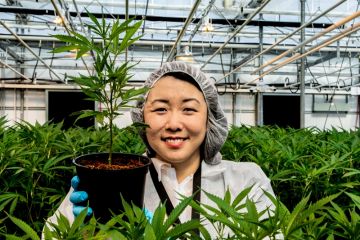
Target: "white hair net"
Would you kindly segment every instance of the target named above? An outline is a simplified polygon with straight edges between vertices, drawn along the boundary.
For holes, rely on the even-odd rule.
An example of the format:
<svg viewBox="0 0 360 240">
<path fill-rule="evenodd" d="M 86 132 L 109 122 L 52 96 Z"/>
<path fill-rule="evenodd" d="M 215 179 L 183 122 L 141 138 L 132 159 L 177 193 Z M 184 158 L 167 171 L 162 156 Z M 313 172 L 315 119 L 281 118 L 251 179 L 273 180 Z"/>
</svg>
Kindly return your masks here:
<svg viewBox="0 0 360 240">
<path fill-rule="evenodd" d="M 207 76 L 199 69 L 184 62 L 169 62 L 165 63 L 158 69 L 153 72 L 144 83 L 145 86 L 150 88 L 164 75 L 171 72 L 181 72 L 187 74 L 193 78 L 195 83 L 200 87 L 206 101 L 208 110 L 208 114 L 207 133 L 202 148 L 202 154 L 204 161 L 210 164 L 218 164 L 222 158 L 219 152 L 226 139 L 228 132 L 227 120 L 226 119 L 223 111 L 219 103 L 218 96 L 215 86 Z M 131 115 L 133 122 L 137 122 L 144 123 L 143 112 L 144 101 L 146 101 L 146 96 L 143 96 L 145 100 L 138 101 L 136 107 L 131 110 Z M 140 135 L 147 146 L 149 155 L 155 154 L 154 153 L 146 139 L 145 129 L 140 130 Z"/>
</svg>

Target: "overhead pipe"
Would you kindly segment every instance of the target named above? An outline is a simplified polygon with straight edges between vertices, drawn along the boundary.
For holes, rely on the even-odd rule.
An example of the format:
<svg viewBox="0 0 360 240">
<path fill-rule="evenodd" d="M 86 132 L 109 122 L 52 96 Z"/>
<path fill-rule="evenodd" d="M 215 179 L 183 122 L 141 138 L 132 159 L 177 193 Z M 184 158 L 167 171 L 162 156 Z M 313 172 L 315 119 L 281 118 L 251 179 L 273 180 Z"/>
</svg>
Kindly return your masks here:
<svg viewBox="0 0 360 240">
<path fill-rule="evenodd" d="M 1 20 L 0 19 L 0 24 L 4 26 L 19 42 L 26 48 L 40 61 L 56 76 L 59 80 L 63 82 L 63 80 L 58 76 L 56 72 L 52 70 L 50 66 L 39 56 L 21 39 L 18 35 L 14 32 Z"/>
<path fill-rule="evenodd" d="M 182 38 L 185 33 L 188 26 L 191 22 L 194 15 L 201 1 L 202 0 L 196 0 L 191 11 L 190 12 L 185 22 L 183 27 L 180 32 L 172 48 L 171 49 L 167 59 L 167 62 L 172 61 L 175 57 L 176 51 L 180 42 Z"/>
<path fill-rule="evenodd" d="M 254 74 L 265 68 L 267 66 L 275 62 L 291 53 L 293 53 L 300 48 L 320 37 L 333 30 L 356 18 L 360 16 L 360 11 L 358 11 L 353 14 L 337 22 L 310 38 L 302 42 L 296 46 L 291 49 L 290 49 L 275 57 L 258 68 L 253 71 L 252 74 Z"/>
<path fill-rule="evenodd" d="M 338 79 L 337 81 L 325 84 L 318 85 L 314 87 L 311 88 L 316 89 L 321 88 L 327 86 L 332 87 L 333 85 L 331 84 L 338 84 L 339 82 L 339 81 Z M 360 76 L 360 74 L 356 74 L 352 76 L 347 78 L 341 79 L 340 80 L 342 81 L 346 81 L 356 77 Z M 338 89 L 342 89 L 350 87 L 350 86 L 342 86 L 344 87 L 337 86 Z M 352 85 L 351 86 L 358 86 L 360 83 Z"/>
<path fill-rule="evenodd" d="M 188 6 L 183 5 L 167 4 L 155 4 L 153 3 L 148 5 L 149 9 L 166 10 L 185 11 L 189 11 L 191 8 Z M 299 11 L 279 11 L 268 9 L 263 11 L 263 14 L 272 15 L 284 15 L 299 16 Z M 118 7 L 124 7 L 125 3 L 122 1 L 105 1 L 100 4 L 105 6 Z M 147 3 L 133 1 L 129 5 L 130 8 L 145 8 Z M 239 11 L 234 8 L 227 8 L 223 7 L 223 8 L 219 7 L 219 10 L 223 11 L 225 10 L 231 14 L 237 14 Z M 94 4 L 94 0 L 76 0 L 78 4 L 86 5 L 90 5 Z M 344 17 L 346 14 L 338 12 L 340 13 L 331 13 L 327 16 L 332 17 Z M 242 10 L 244 14 L 248 14 L 252 13 L 255 9 L 246 7 Z M 307 12 L 306 15 L 311 16 L 315 15 L 318 12 Z M 70 2 L 70 0 L 65 0 L 65 2 Z M 202 10 L 204 9 L 199 9 Z"/>
<path fill-rule="evenodd" d="M 201 67 L 202 70 L 218 53 L 230 42 L 230 41 L 256 16 L 270 1 L 271 0 L 265 0 L 261 6 L 257 9 L 248 17 L 244 23 L 236 28 L 233 33 L 223 45 L 215 51 Z"/>
<path fill-rule="evenodd" d="M 172 46 L 174 43 L 174 41 L 163 41 L 155 40 L 157 41 L 147 40 L 139 40 L 134 43 L 134 45 L 143 46 Z M 191 44 L 187 42 L 185 42 L 181 44 L 185 46 L 200 47 L 215 48 L 219 47 L 223 44 L 221 43 L 212 43 L 192 42 Z M 22 40 L 23 39 L 27 41 L 51 41 L 58 42 L 59 40 L 53 37 L 47 36 L 22 36 Z M 227 45 L 223 48 L 242 49 L 258 49 L 258 45 L 256 44 L 234 44 L 232 43 Z M 289 46 L 278 46 L 273 49 L 278 50 L 287 50 L 293 48 Z M 8 36 L 0 35 L 0 40 L 6 39 L 7 40 L 13 38 Z M 360 52 L 360 48 L 352 48 L 351 51 L 353 53 L 358 53 Z M 324 49 L 327 51 L 337 51 L 337 48 L 329 47 Z M 340 48 L 340 51 L 349 51 L 349 48 Z M 95 42 L 97 41 L 95 38 Z"/>
<path fill-rule="evenodd" d="M 291 57 L 280 63 L 270 69 L 266 71 L 261 75 L 255 79 L 250 81 L 243 85 L 248 85 L 258 80 L 268 74 L 280 68 L 285 65 L 290 63 L 298 59 L 305 57 L 310 54 L 330 44 L 341 39 L 342 38 L 359 30 L 360 28 L 360 23 L 358 23 L 346 29 L 342 32 L 336 35 L 331 38 L 324 41 L 312 47 L 303 54 L 297 53 Z"/>
<path fill-rule="evenodd" d="M 255 55 L 251 58 L 234 69 L 230 72 L 226 74 L 222 77 L 219 79 L 215 81 L 218 82 L 224 79 L 231 74 L 241 69 L 241 68 L 260 56 L 261 55 L 263 55 L 273 49 L 273 48 L 294 35 L 301 30 L 305 28 L 326 14 L 328 14 L 331 10 L 348 0 L 341 0 L 315 17 L 311 19 L 307 22 L 301 25 L 300 27 L 276 42 L 262 51 Z"/>
</svg>

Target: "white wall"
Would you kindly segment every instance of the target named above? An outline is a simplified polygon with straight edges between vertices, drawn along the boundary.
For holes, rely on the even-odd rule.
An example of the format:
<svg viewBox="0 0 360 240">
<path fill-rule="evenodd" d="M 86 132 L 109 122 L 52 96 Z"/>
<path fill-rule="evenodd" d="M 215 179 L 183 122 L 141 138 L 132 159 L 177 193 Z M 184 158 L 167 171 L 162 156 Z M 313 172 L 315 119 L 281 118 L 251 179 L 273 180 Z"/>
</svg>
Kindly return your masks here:
<svg viewBox="0 0 360 240">
<path fill-rule="evenodd" d="M 44 89 L 34 90 L 36 89 L 0 89 L 0 116 L 6 116 L 10 124 L 24 120 L 33 124 L 37 122 L 44 123 L 47 121 L 46 114 L 46 95 Z M 305 126 L 310 127 L 314 126 L 320 129 L 328 129 L 334 127 L 340 129 L 354 129 L 359 126 L 359 115 L 357 102 L 359 97 L 348 95 L 348 101 L 346 104 L 347 113 L 325 112 L 313 112 L 313 99 L 312 94 L 307 94 L 305 104 Z M 256 123 L 256 95 L 248 93 L 227 93 L 219 96 L 221 104 L 225 112 L 229 125 L 243 125 L 254 126 Z M 119 117 L 115 123 L 121 127 L 131 124 L 131 120 L 129 112 L 124 112 L 124 115 Z M 344 101 L 344 95 L 335 95 L 334 100 L 335 106 L 344 107 L 340 104 Z M 318 99 L 325 98 L 325 94 L 319 95 Z M 22 95 L 21 91 L 23 91 L 23 102 Z"/>
</svg>

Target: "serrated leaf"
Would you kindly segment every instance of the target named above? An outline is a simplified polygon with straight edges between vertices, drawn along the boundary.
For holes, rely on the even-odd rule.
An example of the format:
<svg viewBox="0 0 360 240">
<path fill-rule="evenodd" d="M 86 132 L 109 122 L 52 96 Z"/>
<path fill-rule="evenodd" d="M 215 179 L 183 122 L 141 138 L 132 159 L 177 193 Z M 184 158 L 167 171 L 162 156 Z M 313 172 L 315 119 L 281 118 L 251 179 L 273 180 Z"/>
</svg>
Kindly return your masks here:
<svg viewBox="0 0 360 240">
<path fill-rule="evenodd" d="M 34 230 L 27 224 L 23 221 L 15 217 L 9 215 L 9 217 L 13 223 L 21 229 L 33 240 L 40 240 L 40 238 Z"/>
<path fill-rule="evenodd" d="M 191 220 L 180 224 L 178 224 L 171 228 L 167 232 L 165 236 L 165 237 L 169 238 L 173 238 L 177 239 L 178 237 L 182 236 L 190 231 L 198 229 L 201 225 L 199 220 Z"/>
<path fill-rule="evenodd" d="M 345 192 L 352 200 L 359 209 L 360 209 L 360 196 L 358 195 L 353 194 L 348 192 Z"/>
</svg>

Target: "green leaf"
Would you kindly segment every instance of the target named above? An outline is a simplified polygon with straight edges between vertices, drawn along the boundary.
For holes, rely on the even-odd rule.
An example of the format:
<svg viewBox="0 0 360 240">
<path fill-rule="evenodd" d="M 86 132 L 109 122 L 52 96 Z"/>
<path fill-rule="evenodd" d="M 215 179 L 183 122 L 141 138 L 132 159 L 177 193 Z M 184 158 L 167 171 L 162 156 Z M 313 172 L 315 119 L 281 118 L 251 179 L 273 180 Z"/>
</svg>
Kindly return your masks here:
<svg viewBox="0 0 360 240">
<path fill-rule="evenodd" d="M 66 45 L 68 46 L 63 46 L 55 48 L 50 52 L 54 53 L 69 52 L 67 51 L 78 49 L 78 46 L 74 45 Z"/>
<path fill-rule="evenodd" d="M 348 192 L 344 192 L 347 194 L 345 195 L 348 195 L 359 209 L 360 209 L 360 196 L 358 195 L 353 194 Z"/>
<path fill-rule="evenodd" d="M 40 240 L 40 238 L 32 228 L 27 224 L 23 221 L 15 217 L 9 215 L 9 217 L 13 223 L 21 229 L 33 240 Z"/>
<path fill-rule="evenodd" d="M 180 224 L 178 224 L 171 228 L 169 230 L 166 234 L 167 239 L 168 238 L 172 238 L 177 239 L 177 238 L 182 236 L 186 233 L 190 232 L 190 231 L 198 229 L 201 225 L 199 220 L 191 220 Z"/>
<path fill-rule="evenodd" d="M 246 188 L 239 193 L 235 198 L 232 204 L 230 205 L 235 208 L 235 207 L 247 197 L 250 192 L 252 188 L 252 186 L 247 188 Z"/>
<path fill-rule="evenodd" d="M 170 228 L 170 226 L 174 224 L 179 217 L 181 213 L 182 213 L 192 200 L 194 196 L 193 194 L 192 196 L 182 199 L 180 203 L 174 208 L 166 220 L 164 224 L 164 230 L 166 230 Z"/>
<path fill-rule="evenodd" d="M 18 237 L 13 235 L 5 234 L 4 235 L 6 238 L 6 240 L 24 240 L 24 237 Z"/>
<path fill-rule="evenodd" d="M 150 224 L 148 224 L 145 229 L 144 236 L 144 240 L 157 240 L 156 237 L 155 233 L 153 229 Z"/>
<path fill-rule="evenodd" d="M 88 208 L 84 208 L 81 212 L 75 219 L 70 228 L 68 235 L 72 236 L 73 235 L 77 232 L 84 223 L 86 216 L 87 216 Z"/>
</svg>

